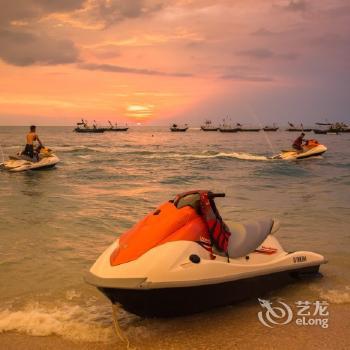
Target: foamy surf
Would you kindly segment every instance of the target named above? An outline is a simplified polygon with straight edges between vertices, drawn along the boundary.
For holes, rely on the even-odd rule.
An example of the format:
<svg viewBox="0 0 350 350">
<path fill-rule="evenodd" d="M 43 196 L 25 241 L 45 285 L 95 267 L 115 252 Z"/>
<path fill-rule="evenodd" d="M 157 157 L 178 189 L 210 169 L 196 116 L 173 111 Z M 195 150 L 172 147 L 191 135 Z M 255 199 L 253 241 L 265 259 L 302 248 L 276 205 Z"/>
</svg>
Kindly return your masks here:
<svg viewBox="0 0 350 350">
<path fill-rule="evenodd" d="M 179 154 L 175 153 L 171 154 L 165 154 L 167 155 L 162 154 L 161 158 L 165 157 L 170 158 L 187 158 L 200 159 L 223 158 L 231 158 L 243 160 L 258 161 L 265 161 L 272 160 L 272 159 L 266 156 L 258 155 L 242 152 L 232 152 L 228 153 L 224 152 L 218 152 L 220 153 L 210 154 Z M 154 155 L 147 157 L 150 158 L 160 158 L 158 155 Z"/>
<path fill-rule="evenodd" d="M 109 343 L 121 340 L 116 337 L 113 325 L 112 309 L 110 304 L 96 305 L 94 300 L 90 300 L 83 306 L 75 304 L 63 303 L 55 305 L 48 305 L 37 302 L 33 302 L 18 310 L 15 310 L 10 307 L 0 310 L 0 334 L 6 332 L 15 332 L 32 336 L 40 336 L 42 337 L 55 335 L 71 341 L 88 342 L 96 342 Z M 140 322 L 140 318 L 125 311 L 120 309 L 118 313 L 118 322 L 125 336 L 131 339 L 147 339 L 150 335 L 150 331 Z M 80 294 L 74 291 L 68 291 L 65 299 L 70 300 L 80 297 Z"/>
<path fill-rule="evenodd" d="M 0 311 L 0 333 L 9 331 L 21 333 L 34 336 L 47 336 L 54 335 L 61 336 L 69 340 L 92 342 L 110 342 L 113 338 L 113 331 L 110 325 L 97 321 L 98 317 L 92 309 L 87 309 L 77 305 L 64 305 L 52 307 L 45 306 L 38 303 L 32 303 L 20 310 L 5 309 Z"/>
<path fill-rule="evenodd" d="M 347 285 L 345 289 L 346 290 L 338 290 L 334 289 L 328 290 L 324 290 L 320 291 L 320 297 L 323 299 L 335 304 L 346 304 L 350 303 L 350 289 Z"/>
</svg>

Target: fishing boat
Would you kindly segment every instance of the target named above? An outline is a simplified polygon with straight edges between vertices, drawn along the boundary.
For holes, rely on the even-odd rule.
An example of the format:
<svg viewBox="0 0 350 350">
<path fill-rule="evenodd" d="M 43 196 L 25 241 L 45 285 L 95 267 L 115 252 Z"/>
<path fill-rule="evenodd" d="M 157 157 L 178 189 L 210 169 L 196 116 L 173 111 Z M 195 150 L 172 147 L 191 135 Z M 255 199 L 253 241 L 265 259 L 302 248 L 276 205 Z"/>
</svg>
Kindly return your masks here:
<svg viewBox="0 0 350 350">
<path fill-rule="evenodd" d="M 80 123 L 79 121 L 77 124 L 77 126 L 74 130 L 75 132 L 80 133 L 102 133 L 106 130 L 103 128 L 98 128 L 96 122 L 94 123 L 92 127 L 89 126 L 86 120 L 82 119 Z"/>
<path fill-rule="evenodd" d="M 236 123 L 236 126 L 239 132 L 257 132 L 261 130 L 261 128 L 252 126 L 245 126 L 239 123 Z"/>
<path fill-rule="evenodd" d="M 293 132 L 311 132 L 312 130 L 312 128 L 304 128 L 303 124 L 301 123 L 299 127 L 296 126 L 292 123 L 288 122 L 289 126 L 286 130 L 286 131 Z"/>
<path fill-rule="evenodd" d="M 235 127 L 231 127 L 226 125 L 227 126 L 223 126 L 219 128 L 219 131 L 225 133 L 235 133 L 239 131 L 239 128 Z"/>
<path fill-rule="evenodd" d="M 182 126 L 176 125 L 178 124 L 173 124 L 170 128 L 171 132 L 186 132 L 188 129 L 188 125 L 186 124 Z"/>
<path fill-rule="evenodd" d="M 332 123 L 328 131 L 330 133 L 345 133 L 350 132 L 350 129 L 347 124 L 346 124 L 342 122 L 337 122 L 333 124 Z"/>
<path fill-rule="evenodd" d="M 239 128 L 238 131 L 241 132 L 258 132 L 262 129 L 261 128 L 253 127 L 241 127 L 243 128 Z"/>
<path fill-rule="evenodd" d="M 313 132 L 316 134 L 327 134 L 328 132 L 328 130 L 324 129 L 313 129 Z"/>
<path fill-rule="evenodd" d="M 119 126 L 116 122 L 114 126 L 111 122 L 111 121 L 108 120 L 108 122 L 110 126 L 102 129 L 104 129 L 104 131 L 107 131 L 118 132 L 126 131 L 130 128 L 127 126 Z"/>
<path fill-rule="evenodd" d="M 274 132 L 278 130 L 280 128 L 274 124 L 276 123 L 272 124 L 274 125 L 266 125 L 263 129 L 263 131 L 270 132 Z"/>
<path fill-rule="evenodd" d="M 223 124 L 219 126 L 219 131 L 225 133 L 235 133 L 239 131 L 239 127 L 235 126 L 232 125 L 231 121 L 232 120 L 227 117 L 223 119 Z M 228 121 L 229 119 L 229 123 Z"/>
<path fill-rule="evenodd" d="M 201 130 L 206 131 L 215 131 L 219 130 L 219 127 L 213 125 L 211 121 L 210 120 L 206 120 L 204 124 L 204 125 L 201 126 Z"/>
</svg>

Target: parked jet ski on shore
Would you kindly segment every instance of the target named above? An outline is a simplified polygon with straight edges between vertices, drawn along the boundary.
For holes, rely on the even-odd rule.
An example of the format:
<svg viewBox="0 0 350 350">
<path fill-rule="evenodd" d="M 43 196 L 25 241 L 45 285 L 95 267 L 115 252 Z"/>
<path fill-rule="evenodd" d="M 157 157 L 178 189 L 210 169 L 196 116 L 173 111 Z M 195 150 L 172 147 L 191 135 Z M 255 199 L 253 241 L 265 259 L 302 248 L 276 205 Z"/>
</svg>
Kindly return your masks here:
<svg viewBox="0 0 350 350">
<path fill-rule="evenodd" d="M 229 229 L 220 216 L 214 201 L 215 197 L 225 197 L 224 193 L 213 193 L 209 191 L 192 191 L 177 195 L 174 199 L 163 204 L 122 235 L 98 258 L 85 277 L 86 281 L 100 290 L 114 304 L 121 304 L 126 311 L 142 316 L 157 316 L 163 317 L 180 315 L 203 311 L 210 308 L 230 304 L 251 297 L 258 296 L 292 281 L 298 277 L 317 274 L 320 265 L 327 262 L 323 256 L 312 252 L 304 251 L 286 252 L 273 234 L 278 230 L 278 223 L 271 219 L 261 219 L 244 224 L 234 223 Z"/>
<path fill-rule="evenodd" d="M 327 147 L 321 144 L 316 140 L 315 139 L 311 139 L 306 141 L 302 151 L 298 151 L 294 149 L 288 150 L 282 150 L 281 153 L 277 155 L 272 157 L 272 159 L 280 159 L 287 160 L 302 159 L 319 156 L 326 152 L 327 151 Z"/>
<path fill-rule="evenodd" d="M 3 168 L 9 171 L 14 172 L 18 172 L 30 170 L 34 170 L 45 169 L 53 167 L 59 162 L 59 158 L 52 152 L 52 150 L 46 147 L 41 147 L 37 157 L 31 158 L 18 152 L 16 156 L 9 156 L 9 160 L 8 160 L 1 164 Z"/>
</svg>

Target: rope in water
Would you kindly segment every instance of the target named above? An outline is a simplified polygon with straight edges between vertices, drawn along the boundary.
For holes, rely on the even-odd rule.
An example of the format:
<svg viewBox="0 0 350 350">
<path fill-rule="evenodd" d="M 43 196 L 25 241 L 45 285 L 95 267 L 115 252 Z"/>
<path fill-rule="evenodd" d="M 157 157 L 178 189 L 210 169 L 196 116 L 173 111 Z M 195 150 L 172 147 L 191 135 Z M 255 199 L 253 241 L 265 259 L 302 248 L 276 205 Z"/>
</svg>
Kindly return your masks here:
<svg viewBox="0 0 350 350">
<path fill-rule="evenodd" d="M 0 144 L 0 148 L 2 156 L 2 163 L 0 165 L 4 164 L 5 160 L 2 146 Z"/>
<path fill-rule="evenodd" d="M 112 304 L 112 310 L 114 329 L 116 334 L 123 343 L 125 343 L 126 347 L 127 350 L 131 350 L 134 349 L 130 347 L 130 343 L 127 337 L 123 331 L 121 329 L 118 320 L 118 315 L 119 309 L 118 305 Z"/>
</svg>

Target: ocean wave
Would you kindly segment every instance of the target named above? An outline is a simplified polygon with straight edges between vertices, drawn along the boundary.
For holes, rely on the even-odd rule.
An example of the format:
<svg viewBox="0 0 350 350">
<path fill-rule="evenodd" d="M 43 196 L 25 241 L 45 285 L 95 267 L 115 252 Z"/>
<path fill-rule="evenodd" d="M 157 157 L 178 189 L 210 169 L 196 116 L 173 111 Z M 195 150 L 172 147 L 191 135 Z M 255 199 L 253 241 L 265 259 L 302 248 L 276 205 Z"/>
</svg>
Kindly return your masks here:
<svg viewBox="0 0 350 350">
<path fill-rule="evenodd" d="M 346 285 L 345 290 L 329 289 L 331 290 L 320 290 L 319 293 L 320 297 L 332 303 L 337 304 L 346 304 L 350 303 L 350 287 Z"/>
<path fill-rule="evenodd" d="M 81 146 L 53 146 L 52 148 L 54 152 L 67 153 L 90 152 L 105 152 L 105 150 L 101 147 Z"/>
<path fill-rule="evenodd" d="M 14 310 L 8 309 L 0 310 L 0 333 L 4 332 L 13 331 L 34 336 L 47 336 L 54 335 L 61 336 L 67 339 L 71 340 L 91 342 L 110 342 L 113 336 L 113 332 L 110 325 L 105 325 L 97 320 L 96 312 L 91 308 L 84 308 L 78 305 L 72 305 L 64 304 L 60 306 L 45 306 L 36 302 L 28 304 L 25 308 L 18 310 Z"/>
<path fill-rule="evenodd" d="M 163 157 L 172 158 L 190 158 L 199 159 L 222 158 L 233 158 L 243 160 L 259 161 L 263 161 L 272 160 L 266 156 L 259 155 L 242 152 L 233 152 L 229 153 L 221 152 L 213 154 L 185 154 L 171 153 L 165 154 L 164 151 L 161 155 L 161 156 L 157 154 L 147 157 L 150 158 L 165 158 Z"/>
<path fill-rule="evenodd" d="M 116 338 L 113 321 L 112 309 L 110 304 L 96 305 L 96 298 L 90 298 L 84 305 L 80 305 L 71 303 L 73 299 L 80 299 L 81 294 L 73 290 L 68 290 L 65 295 L 66 302 L 62 302 L 54 304 L 46 304 L 35 301 L 30 303 L 18 310 L 14 310 L 9 305 L 5 308 L 0 309 L 0 334 L 6 332 L 15 332 L 32 336 L 50 336 L 55 335 L 73 341 L 110 343 L 116 341 L 120 342 L 120 339 Z M 122 309 L 118 308 L 117 319 L 122 331 L 127 338 L 134 339 L 148 338 L 151 332 L 140 322 L 140 318 L 127 312 Z"/>
</svg>

